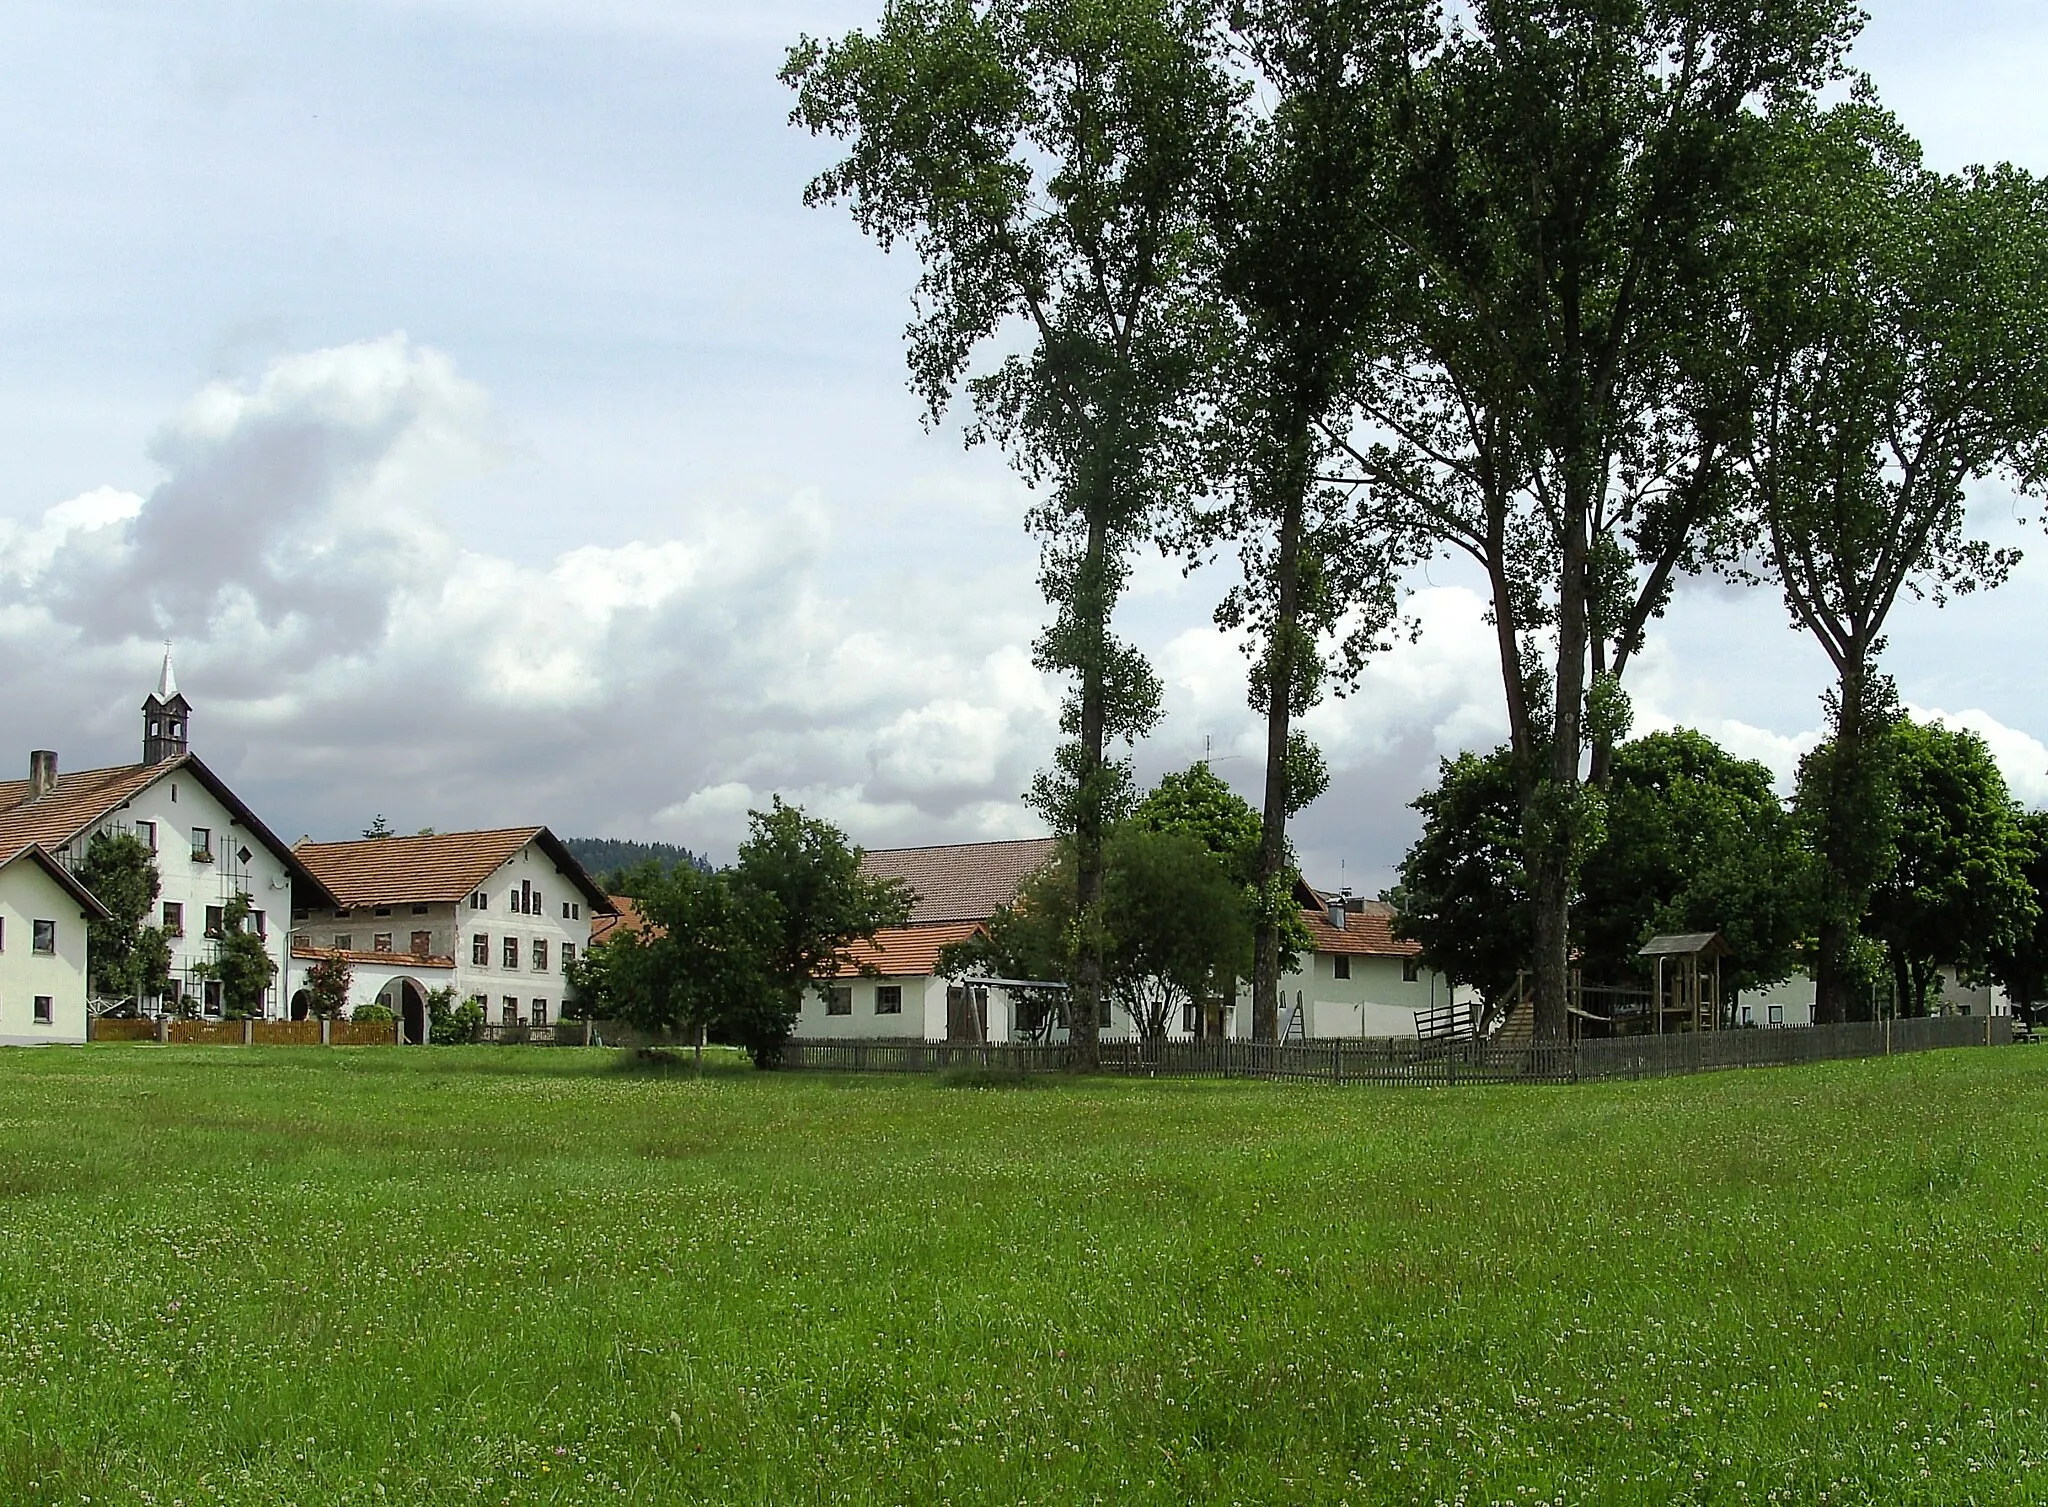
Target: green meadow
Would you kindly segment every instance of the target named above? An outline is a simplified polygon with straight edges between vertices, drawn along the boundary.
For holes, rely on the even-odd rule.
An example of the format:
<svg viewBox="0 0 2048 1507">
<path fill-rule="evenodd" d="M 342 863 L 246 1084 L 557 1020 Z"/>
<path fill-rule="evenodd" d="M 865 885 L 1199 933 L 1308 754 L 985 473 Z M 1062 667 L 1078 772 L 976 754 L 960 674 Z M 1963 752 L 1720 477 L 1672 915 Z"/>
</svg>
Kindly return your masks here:
<svg viewBox="0 0 2048 1507">
<path fill-rule="evenodd" d="M 1579 1088 L 1338 1089 L 1231 1082 L 1065 1081 L 1021 1087 L 648 1067 L 606 1052 L 532 1049 L 174 1049 L 114 1046 L 0 1053 L 0 1503 L 546 1503 L 1984 1503 L 2048 1501 L 2043 1291 L 2048 1275 L 2048 1051 L 2016 1048 Z"/>
</svg>

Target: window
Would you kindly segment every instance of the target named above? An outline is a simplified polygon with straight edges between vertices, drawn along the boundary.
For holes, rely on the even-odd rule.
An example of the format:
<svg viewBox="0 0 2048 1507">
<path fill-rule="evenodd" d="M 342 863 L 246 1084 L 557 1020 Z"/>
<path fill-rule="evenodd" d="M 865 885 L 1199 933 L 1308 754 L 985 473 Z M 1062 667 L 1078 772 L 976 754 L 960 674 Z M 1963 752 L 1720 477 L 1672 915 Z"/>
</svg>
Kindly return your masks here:
<svg viewBox="0 0 2048 1507">
<path fill-rule="evenodd" d="M 502 999 L 501 1022 L 506 1025 L 516 1025 L 519 1021 L 519 1002 L 517 998 L 508 996 Z"/>
<path fill-rule="evenodd" d="M 472 937 L 472 965 L 478 967 L 487 967 L 489 960 L 489 939 L 487 934 L 479 933 Z"/>
<path fill-rule="evenodd" d="M 165 902 L 162 907 L 162 928 L 167 935 L 173 937 L 182 937 L 184 933 L 183 904 L 178 902 Z"/>
<path fill-rule="evenodd" d="M 850 1016 L 852 1009 L 852 989 L 847 986 L 831 986 L 825 992 L 825 1013 L 829 1016 Z"/>
<path fill-rule="evenodd" d="M 531 1010 L 531 1023 L 535 1026 L 539 1027 L 548 1025 L 548 1001 L 543 998 L 536 998 L 532 1001 Z"/>
<path fill-rule="evenodd" d="M 210 863 L 213 861 L 212 836 L 210 829 L 202 827 L 193 827 L 191 839 L 191 857 L 194 862 Z"/>
<path fill-rule="evenodd" d="M 349 919 L 351 915 L 351 910 L 347 908 L 339 908 L 334 911 L 334 918 L 338 920 L 343 919 Z"/>
<path fill-rule="evenodd" d="M 541 915 L 541 898 L 539 893 L 533 886 L 530 880 L 522 880 L 518 890 L 510 893 L 511 907 L 516 914 Z"/>
<path fill-rule="evenodd" d="M 374 916 L 379 917 L 387 917 L 391 915 L 392 911 L 390 906 L 379 906 L 374 908 Z"/>
<path fill-rule="evenodd" d="M 902 1009 L 902 991 L 901 986 L 877 986 L 876 992 L 875 1013 L 879 1015 L 890 1014 L 900 1014 Z"/>
<path fill-rule="evenodd" d="M 292 912 L 292 918 L 295 923 L 308 921 L 310 917 L 310 910 L 305 908 L 294 908 Z"/>
<path fill-rule="evenodd" d="M 411 907 L 411 914 L 416 916 L 428 914 L 429 910 L 428 906 L 424 904 L 416 904 Z"/>
<path fill-rule="evenodd" d="M 37 919 L 32 921 L 32 952 L 41 955 L 54 955 L 57 947 L 56 935 L 57 923 L 53 920 Z"/>
<path fill-rule="evenodd" d="M 1339 980 L 1348 980 L 1351 976 L 1351 960 L 1349 955 L 1339 954 L 1333 957 L 1333 977 Z"/>
<path fill-rule="evenodd" d="M 0 952 L 4 952 L 5 948 L 5 932 L 4 917 L 0 917 Z"/>
<path fill-rule="evenodd" d="M 267 939 L 267 920 L 266 911 L 259 909 L 252 909 L 248 914 L 247 928 L 251 930 L 260 938 Z"/>
<path fill-rule="evenodd" d="M 488 900 L 486 893 L 479 891 L 469 897 L 469 908 L 473 910 L 487 910 Z"/>
<path fill-rule="evenodd" d="M 222 1011 L 223 989 L 221 981 L 217 979 L 205 980 L 203 994 L 203 1009 L 206 1014 L 218 1016 Z"/>
<path fill-rule="evenodd" d="M 53 996 L 33 996 L 33 1019 L 35 1024 L 48 1025 L 53 1023 Z"/>
<path fill-rule="evenodd" d="M 410 937 L 410 952 L 415 957 L 424 958 L 430 955 L 432 935 L 430 931 L 413 931 Z"/>
<path fill-rule="evenodd" d="M 222 906 L 210 905 L 205 907 L 205 916 L 204 935 L 209 938 L 221 938 L 224 930 L 224 911 Z"/>
<path fill-rule="evenodd" d="M 563 902 L 562 907 L 562 918 L 574 920 L 580 919 L 581 906 L 578 902 Z"/>
<path fill-rule="evenodd" d="M 516 969 L 519 965 L 519 938 L 512 936 L 508 936 L 503 939 L 502 950 L 502 965 L 508 969 Z"/>
<path fill-rule="evenodd" d="M 565 972 L 576 962 L 576 944 L 572 942 L 563 942 L 561 949 L 561 955 L 562 965 Z"/>
<path fill-rule="evenodd" d="M 548 967 L 549 945 L 546 939 L 535 938 L 531 948 L 533 971 L 546 971 Z"/>
<path fill-rule="evenodd" d="M 1403 978 L 1405 982 L 1418 982 L 1420 977 L 1420 965 L 1418 960 L 1411 957 L 1403 960 Z"/>
<path fill-rule="evenodd" d="M 1784 1007 L 1780 1004 L 1769 1004 L 1768 1009 L 1768 1024 L 1775 1027 L 1782 1026 L 1784 1022 Z"/>
<path fill-rule="evenodd" d="M 334 949 L 345 952 L 353 950 L 353 935 L 346 933 L 338 933 L 334 935 L 333 945 Z"/>
<path fill-rule="evenodd" d="M 379 953 L 389 953 L 393 951 L 393 935 L 389 933 L 379 933 L 373 935 L 373 951 Z"/>
<path fill-rule="evenodd" d="M 152 821 L 138 821 L 135 828 L 137 837 L 146 844 L 150 851 L 155 852 L 158 846 L 157 822 Z"/>
</svg>

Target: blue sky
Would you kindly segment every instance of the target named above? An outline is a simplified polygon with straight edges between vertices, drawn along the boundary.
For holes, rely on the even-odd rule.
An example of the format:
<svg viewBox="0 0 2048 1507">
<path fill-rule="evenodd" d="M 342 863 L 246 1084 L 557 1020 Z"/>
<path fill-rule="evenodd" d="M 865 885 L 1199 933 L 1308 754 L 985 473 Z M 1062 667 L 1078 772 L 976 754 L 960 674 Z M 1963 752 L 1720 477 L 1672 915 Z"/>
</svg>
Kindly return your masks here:
<svg viewBox="0 0 2048 1507">
<path fill-rule="evenodd" d="M 0 681 L 7 760 L 50 745 L 70 768 L 129 758 L 160 639 L 175 638 L 199 747 L 287 834 L 345 835 L 382 810 L 403 828 L 542 820 L 562 831 L 659 836 L 728 852 L 748 806 L 779 790 L 833 816 L 870 846 L 1035 831 L 1016 798 L 1051 744 L 1057 691 L 1028 669 L 1026 646 L 1040 618 L 1021 490 L 997 460 L 923 428 L 903 381 L 900 336 L 914 270 L 799 198 L 826 149 L 790 130 L 776 68 L 788 40 L 862 23 L 870 5 L 529 0 L 147 5 L 15 3 L 0 14 L 0 193 L 12 219 L 0 256 Z M 1338 783 L 1298 832 L 1315 877 L 1378 886 L 1413 828 L 1406 804 L 1444 753 L 1499 737 L 1498 681 L 1466 579 L 1439 565 L 1420 582 L 1424 639 L 1374 666 L 1359 694 L 1315 716 Z M 2048 52 L 2048 22 L 2032 6 L 1877 3 L 1857 59 L 1943 167 L 2005 158 L 2048 172 L 2048 112 L 2032 82 Z M 1814 734 L 1826 667 L 1768 594 L 1687 591 L 1637 674 L 1643 722 L 1692 722 L 1784 770 Z M 1985 731 L 2026 799 L 2048 803 L 2041 563 L 1989 600 L 1900 613 L 1888 662 L 1909 701 Z M 1189 761 L 1212 739 L 1221 770 L 1249 790 L 1259 774 L 1237 653 L 1207 623 L 1222 582 L 1147 564 L 1126 615 L 1168 681 L 1169 717 L 1140 757 L 1148 772 Z M 1985 497 L 1986 527 L 2039 545 L 2006 498 Z"/>
</svg>

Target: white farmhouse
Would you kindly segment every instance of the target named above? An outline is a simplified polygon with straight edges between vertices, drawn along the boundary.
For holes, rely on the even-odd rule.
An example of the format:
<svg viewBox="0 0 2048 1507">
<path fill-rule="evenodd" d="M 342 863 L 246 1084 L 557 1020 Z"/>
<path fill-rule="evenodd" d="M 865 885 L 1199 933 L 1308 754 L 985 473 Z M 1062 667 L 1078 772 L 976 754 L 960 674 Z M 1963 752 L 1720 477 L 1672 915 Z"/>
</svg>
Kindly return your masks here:
<svg viewBox="0 0 2048 1507">
<path fill-rule="evenodd" d="M 248 927 L 264 938 L 276 969 L 263 1014 L 278 1015 L 289 952 L 289 915 L 293 907 L 332 901 L 285 846 L 189 748 L 190 705 L 177 688 L 168 653 L 157 688 L 143 704 L 142 761 L 134 764 L 60 775 L 55 751 L 37 750 L 30 755 L 28 780 L 0 782 L 0 853 L 13 853 L 37 843 L 73 874 L 82 866 L 90 840 L 99 833 L 135 835 L 155 853 L 161 889 L 154 921 L 168 933 L 172 954 L 172 995 L 197 1000 L 204 1013 L 218 1015 L 222 1007 L 220 983 L 205 976 L 217 956 L 225 910 L 238 895 L 248 897 Z"/>
<path fill-rule="evenodd" d="M 937 971 L 944 947 L 973 936 L 998 908 L 1013 901 L 1023 880 L 1053 856 L 1054 842 L 1038 839 L 871 851 L 862 860 L 867 874 L 902 879 L 915 897 L 909 925 L 879 933 L 873 945 L 860 945 L 833 985 L 806 993 L 794 1032 L 797 1038 L 998 1042 L 1043 1039 L 1059 996 L 1054 992 L 1018 987 L 1024 983 L 949 979 Z M 1296 894 L 1313 948 L 1282 981 L 1282 1024 L 1290 1039 L 1415 1036 L 1418 1013 L 1455 1002 L 1449 982 L 1419 965 L 1419 945 L 1392 936 L 1392 907 L 1301 886 Z M 1169 1034 L 1247 1039 L 1252 1035 L 1249 988 L 1235 1002 L 1185 1011 Z M 1101 1030 L 1106 1041 L 1129 1037 L 1132 1022 L 1115 1008 Z"/>
<path fill-rule="evenodd" d="M 87 929 L 89 921 L 106 919 L 107 911 L 46 849 L 32 842 L 9 854 L 0 848 L 0 1046 L 86 1041 L 88 1012 Z"/>
<path fill-rule="evenodd" d="M 293 853 L 330 893 L 327 904 L 305 907 L 295 915 L 291 1010 L 294 1019 L 307 1014 L 306 973 L 318 958 L 339 951 L 352 966 L 351 1007 L 380 1002 L 400 1016 L 408 1043 L 426 1040 L 428 995 L 442 987 L 481 1005 L 490 1024 L 546 1026 L 558 1019 L 566 990 L 565 969 L 588 947 L 593 919 L 615 915 L 614 904 L 547 827 L 515 828 L 297 845 Z"/>
</svg>

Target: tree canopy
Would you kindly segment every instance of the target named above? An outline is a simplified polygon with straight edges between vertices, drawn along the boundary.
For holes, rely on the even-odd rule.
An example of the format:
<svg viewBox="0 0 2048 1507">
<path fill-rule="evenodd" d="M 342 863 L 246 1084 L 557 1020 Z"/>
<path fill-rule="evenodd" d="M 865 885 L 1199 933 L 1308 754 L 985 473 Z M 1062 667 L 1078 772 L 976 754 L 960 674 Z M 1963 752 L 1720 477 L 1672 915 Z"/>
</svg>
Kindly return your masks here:
<svg viewBox="0 0 2048 1507">
<path fill-rule="evenodd" d="M 146 842 L 131 834 L 100 831 L 91 837 L 77 875 L 81 883 L 112 913 L 110 919 L 88 923 L 91 987 L 95 993 L 111 999 L 158 998 L 168 991 L 170 959 L 168 944 L 160 931 L 144 924 L 161 892 L 155 855 Z"/>
<path fill-rule="evenodd" d="M 2037 856 L 2026 826 L 1985 743 L 1973 733 L 1902 719 L 1890 734 L 1894 747 L 1891 759 L 1898 823 L 1894 862 L 1873 893 L 1866 931 L 1885 948 L 1900 1014 L 1925 1014 L 1934 1004 L 1938 969 L 1951 964 L 1967 979 L 1991 976 L 2000 957 L 2011 957 L 2040 923 L 2041 907 L 2027 875 Z"/>
</svg>

